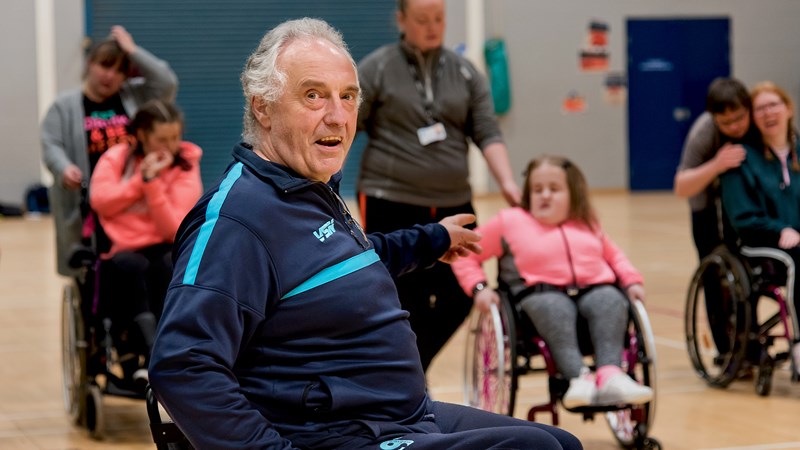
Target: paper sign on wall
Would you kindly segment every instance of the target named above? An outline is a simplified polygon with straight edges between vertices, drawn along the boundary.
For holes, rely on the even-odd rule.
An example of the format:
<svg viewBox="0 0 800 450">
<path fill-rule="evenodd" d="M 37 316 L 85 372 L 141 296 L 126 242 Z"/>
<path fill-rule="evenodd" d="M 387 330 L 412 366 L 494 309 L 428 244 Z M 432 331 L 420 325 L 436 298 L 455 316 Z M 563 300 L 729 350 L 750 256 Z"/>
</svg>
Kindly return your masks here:
<svg viewBox="0 0 800 450">
<path fill-rule="evenodd" d="M 609 28 L 607 23 L 599 20 L 592 20 L 589 24 L 586 37 L 585 42 L 579 52 L 579 65 L 581 70 L 588 72 L 607 71 L 609 66 L 608 37 L 608 32 Z"/>
</svg>

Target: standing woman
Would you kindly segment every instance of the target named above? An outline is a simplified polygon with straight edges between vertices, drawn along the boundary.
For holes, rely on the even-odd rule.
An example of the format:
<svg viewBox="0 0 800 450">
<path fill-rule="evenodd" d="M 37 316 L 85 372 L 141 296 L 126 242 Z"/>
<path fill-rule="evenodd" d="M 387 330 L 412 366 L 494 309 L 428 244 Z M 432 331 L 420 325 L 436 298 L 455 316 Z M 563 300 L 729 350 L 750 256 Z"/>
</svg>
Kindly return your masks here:
<svg viewBox="0 0 800 450">
<path fill-rule="evenodd" d="M 104 259 L 101 267 L 102 297 L 113 318 L 132 319 L 137 325 L 148 355 L 153 343 L 157 319 L 160 316 L 166 291 L 172 275 L 171 248 L 180 223 L 202 194 L 199 163 L 203 151 L 196 145 L 182 140 L 183 117 L 174 105 L 156 99 L 143 105 L 133 119 L 130 128 L 132 135 L 136 137 L 135 144 L 123 143 L 110 148 L 100 159 L 92 177 L 90 203 L 111 243 L 110 251 L 100 257 Z"/>
<path fill-rule="evenodd" d="M 800 163 L 798 159 L 798 139 L 794 122 L 794 103 L 785 91 L 770 81 L 758 83 L 751 93 L 754 123 L 762 135 L 762 145 L 755 147 L 746 145 L 746 159 L 739 168 L 726 172 L 721 179 L 723 207 L 733 227 L 744 245 L 758 247 L 774 247 L 785 251 L 794 259 L 796 267 L 800 262 Z M 800 295 L 797 282 L 794 283 L 794 311 L 792 315 L 796 331 L 799 327 L 797 312 L 800 305 Z M 796 370 L 800 370 L 800 342 L 795 342 L 793 350 Z"/>
<path fill-rule="evenodd" d="M 447 216 L 459 213 L 474 213 L 468 175 L 468 144 L 470 140 L 479 147 L 506 200 L 512 205 L 519 203 L 520 193 L 509 164 L 507 152 L 494 112 L 492 100 L 485 80 L 467 60 L 442 46 L 445 24 L 445 0 L 398 0 L 396 19 L 401 32 L 400 42 L 379 48 L 363 59 L 358 66 L 363 99 L 359 114 L 359 129 L 366 131 L 369 139 L 362 159 L 358 187 L 362 222 L 368 232 L 386 232 L 421 224 L 436 222 Z M 410 312 L 410 323 L 416 335 L 423 366 L 426 370 L 432 360 L 469 313 L 473 301 L 461 291 L 449 266 L 439 263 L 429 269 L 405 275 L 396 280 L 402 306 Z"/>
<path fill-rule="evenodd" d="M 58 274 L 75 277 L 79 271 L 69 267 L 68 261 L 72 247 L 81 243 L 82 217 L 80 207 L 82 200 L 81 187 L 86 186 L 101 155 L 113 145 L 128 141 L 127 125 L 141 104 L 151 99 L 174 100 L 177 89 L 177 77 L 168 64 L 135 43 L 130 33 L 123 26 L 112 26 L 110 38 L 101 42 L 89 51 L 82 87 L 61 93 L 48 110 L 41 126 L 42 155 L 45 164 L 55 180 L 49 191 L 55 226 Z M 128 77 L 133 72 L 139 73 L 136 77 Z"/>
</svg>

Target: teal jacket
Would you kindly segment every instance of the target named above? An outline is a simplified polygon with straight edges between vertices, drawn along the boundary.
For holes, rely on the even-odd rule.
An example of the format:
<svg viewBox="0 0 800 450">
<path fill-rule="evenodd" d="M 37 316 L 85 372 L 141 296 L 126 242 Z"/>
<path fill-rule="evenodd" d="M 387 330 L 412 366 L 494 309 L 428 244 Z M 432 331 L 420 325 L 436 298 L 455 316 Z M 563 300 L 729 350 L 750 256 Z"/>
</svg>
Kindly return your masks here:
<svg viewBox="0 0 800 450">
<path fill-rule="evenodd" d="M 800 172 L 796 172 L 791 169 L 791 155 L 789 163 L 790 185 L 784 183 L 781 163 L 777 156 L 767 159 L 762 149 L 745 145 L 746 159 L 739 168 L 730 170 L 721 176 L 722 201 L 725 211 L 743 244 L 753 246 L 776 246 L 782 229 L 789 227 L 800 230 Z"/>
</svg>

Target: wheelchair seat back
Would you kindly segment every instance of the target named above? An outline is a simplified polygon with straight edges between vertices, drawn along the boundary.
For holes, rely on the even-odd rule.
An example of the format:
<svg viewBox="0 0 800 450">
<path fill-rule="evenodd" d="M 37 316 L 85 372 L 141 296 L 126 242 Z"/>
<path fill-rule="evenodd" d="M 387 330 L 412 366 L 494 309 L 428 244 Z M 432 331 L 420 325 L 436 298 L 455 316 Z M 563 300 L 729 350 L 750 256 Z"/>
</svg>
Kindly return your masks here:
<svg viewBox="0 0 800 450">
<path fill-rule="evenodd" d="M 504 245 L 504 252 L 502 257 L 498 259 L 498 293 L 508 299 L 513 308 L 515 315 L 514 319 L 516 324 L 518 354 L 529 357 L 538 354 L 539 350 L 533 339 L 541 337 L 532 321 L 521 307 L 521 301 L 527 296 L 535 292 L 531 286 L 527 286 L 521 276 L 508 247 Z M 578 342 L 581 353 L 585 356 L 592 356 L 595 350 L 592 343 L 587 320 L 582 316 L 578 315 L 577 322 Z M 628 335 L 622 336 L 627 349 L 629 342 Z"/>
</svg>

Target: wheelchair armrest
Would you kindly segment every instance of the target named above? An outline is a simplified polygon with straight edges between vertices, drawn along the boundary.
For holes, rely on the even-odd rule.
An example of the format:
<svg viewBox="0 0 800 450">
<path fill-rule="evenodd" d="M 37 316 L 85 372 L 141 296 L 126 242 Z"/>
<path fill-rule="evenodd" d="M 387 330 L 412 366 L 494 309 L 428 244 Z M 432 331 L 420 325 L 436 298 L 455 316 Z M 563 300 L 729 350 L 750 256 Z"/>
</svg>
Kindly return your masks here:
<svg viewBox="0 0 800 450">
<path fill-rule="evenodd" d="M 785 265 L 788 271 L 791 270 L 792 275 L 794 272 L 794 262 L 789 254 L 779 249 L 768 247 L 751 247 L 743 246 L 740 250 L 743 256 L 751 258 L 754 257 L 768 258 L 773 259 Z"/>
<path fill-rule="evenodd" d="M 175 449 L 192 450 L 193 448 L 185 436 L 175 423 L 170 420 L 164 421 L 161 416 L 158 402 L 152 389 L 148 383 L 145 390 L 146 404 L 150 427 L 153 439 L 158 449 L 166 448 Z"/>
<path fill-rule="evenodd" d="M 70 250 L 68 262 L 69 267 L 76 269 L 86 267 L 91 267 L 97 259 L 97 254 L 91 247 L 80 244 L 74 244 Z"/>
<path fill-rule="evenodd" d="M 794 325 L 794 339 L 800 338 L 800 321 L 798 318 L 798 311 L 795 310 L 794 295 L 794 287 L 796 282 L 795 275 L 795 264 L 793 259 L 788 253 L 776 248 L 766 247 L 751 247 L 743 246 L 740 250 L 742 255 L 749 258 L 755 257 L 768 258 L 775 260 L 785 265 L 786 269 L 786 284 L 787 288 L 786 303 L 786 307 L 791 321 Z"/>
</svg>

